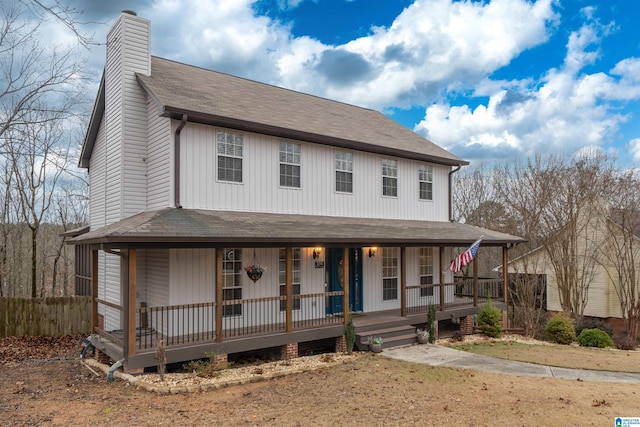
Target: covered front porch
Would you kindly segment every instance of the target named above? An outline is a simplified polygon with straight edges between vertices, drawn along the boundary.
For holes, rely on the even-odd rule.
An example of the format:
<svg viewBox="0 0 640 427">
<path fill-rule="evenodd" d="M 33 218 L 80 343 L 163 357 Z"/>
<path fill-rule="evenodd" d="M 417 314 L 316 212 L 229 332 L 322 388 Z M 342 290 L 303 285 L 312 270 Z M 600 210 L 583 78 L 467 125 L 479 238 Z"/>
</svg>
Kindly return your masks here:
<svg viewBox="0 0 640 427">
<path fill-rule="evenodd" d="M 508 247 L 523 240 L 513 236 L 449 222 L 409 221 L 202 211 L 182 209 L 165 209 L 135 216 L 76 238 L 75 243 L 91 247 L 92 319 L 96 348 L 113 360 L 123 360 L 125 368 L 132 370 L 157 365 L 156 350 L 162 344 L 168 363 L 191 360 L 213 354 L 222 356 L 254 350 L 280 347 L 299 354 L 315 345 L 330 345 L 336 350 L 344 348 L 344 325 L 349 316 L 353 319 L 357 335 L 370 335 L 382 330 L 397 328 L 413 333 L 416 325 L 425 325 L 428 307 L 435 306 L 438 320 L 453 320 L 470 317 L 489 298 L 498 303 L 506 303 L 506 275 L 498 279 L 479 280 L 475 261 L 471 278 L 456 282 L 448 268 L 455 247 L 464 248 L 483 235 L 483 245 L 501 247 L 503 264 L 507 262 Z M 267 256 L 270 276 L 258 286 L 250 285 L 246 277 L 229 286 L 230 247 Z M 184 296 L 192 280 L 200 280 L 207 288 L 205 294 Z M 432 255 L 434 265 L 427 281 L 422 271 L 425 264 L 421 259 Z M 193 269 L 188 276 L 177 271 Z M 157 294 L 166 293 L 163 304 Z M 156 283 L 168 283 L 169 290 Z M 174 300 L 188 303 L 171 304 Z"/>
</svg>

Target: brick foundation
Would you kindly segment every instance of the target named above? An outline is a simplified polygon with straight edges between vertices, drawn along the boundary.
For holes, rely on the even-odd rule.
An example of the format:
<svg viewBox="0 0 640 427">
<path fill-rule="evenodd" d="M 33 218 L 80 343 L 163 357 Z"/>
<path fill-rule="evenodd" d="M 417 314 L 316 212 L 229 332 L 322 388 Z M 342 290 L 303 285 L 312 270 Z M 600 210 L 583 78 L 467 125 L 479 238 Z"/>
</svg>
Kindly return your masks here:
<svg viewBox="0 0 640 427">
<path fill-rule="evenodd" d="M 227 363 L 228 361 L 228 354 L 216 354 L 214 357 L 214 361 L 217 363 Z"/>
<path fill-rule="evenodd" d="M 506 310 L 502 310 L 502 326 L 503 330 L 509 329 L 507 328 L 509 327 L 508 320 L 508 314 Z"/>
<path fill-rule="evenodd" d="M 111 359 L 110 358 L 107 354 L 100 351 L 96 349 L 94 352 L 94 356 L 95 360 L 99 363 L 105 364 L 109 364 Z"/>
<path fill-rule="evenodd" d="M 347 352 L 346 339 L 344 335 L 343 335 L 335 339 L 335 352 L 338 353 L 345 353 Z"/>
<path fill-rule="evenodd" d="M 131 369 L 124 367 L 123 370 L 124 373 L 132 375 L 142 375 L 144 372 L 144 368 L 139 368 Z"/>
<path fill-rule="evenodd" d="M 465 335 L 468 335 L 473 333 L 474 321 L 474 316 L 469 316 L 461 317 L 460 320 L 460 332 Z"/>
<path fill-rule="evenodd" d="M 434 330 L 435 336 L 434 334 L 435 339 L 438 339 L 439 331 L 439 321 L 435 320 L 437 321 L 434 321 Z"/>
<path fill-rule="evenodd" d="M 291 344 L 284 345 L 280 347 L 280 359 L 283 360 L 287 360 L 292 359 L 298 357 L 298 343 L 289 343 Z"/>
</svg>

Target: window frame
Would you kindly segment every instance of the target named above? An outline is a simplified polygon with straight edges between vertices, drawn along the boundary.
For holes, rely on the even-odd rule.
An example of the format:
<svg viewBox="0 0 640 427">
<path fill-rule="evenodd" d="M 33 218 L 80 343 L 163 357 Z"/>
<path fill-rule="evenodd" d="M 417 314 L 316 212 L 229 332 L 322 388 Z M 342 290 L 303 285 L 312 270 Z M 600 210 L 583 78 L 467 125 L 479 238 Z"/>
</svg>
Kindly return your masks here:
<svg viewBox="0 0 640 427">
<path fill-rule="evenodd" d="M 243 135 L 239 133 L 228 132 L 219 130 L 216 134 L 216 177 L 218 182 L 237 183 L 243 183 L 244 153 L 244 144 Z M 231 161 L 233 163 L 232 167 L 228 167 L 227 162 Z M 239 160 L 239 168 L 236 167 Z M 223 168 L 223 158 L 225 163 Z M 239 174 L 239 177 L 235 176 Z"/>
<path fill-rule="evenodd" d="M 301 294 L 301 248 L 292 248 L 292 284 L 293 296 Z M 286 296 L 286 249 L 282 248 L 279 251 L 279 296 Z M 298 312 L 301 308 L 301 298 L 293 298 L 293 310 Z M 286 311 L 286 300 L 280 300 L 280 312 Z"/>
<path fill-rule="evenodd" d="M 349 194 L 353 194 L 353 183 L 354 173 L 353 169 L 354 163 L 354 157 L 352 152 L 344 151 L 336 151 L 334 155 L 334 172 L 335 184 L 334 188 L 337 193 Z M 338 178 L 342 175 L 350 177 L 350 182 Z M 339 188 L 339 185 L 347 185 L 351 187 L 348 190 Z M 344 158 L 338 158 L 343 154 Z"/>
<path fill-rule="evenodd" d="M 243 277 L 242 256 L 242 248 L 223 248 L 222 274 L 223 301 L 236 300 L 242 299 L 242 281 Z M 222 317 L 230 317 L 243 316 L 242 304 L 224 305 Z"/>
<path fill-rule="evenodd" d="M 433 166 L 424 164 L 419 166 L 418 172 L 419 194 L 419 200 L 426 201 L 433 201 Z M 423 183 L 426 188 L 423 189 Z"/>
<path fill-rule="evenodd" d="M 433 248 L 429 247 L 420 247 L 418 256 L 419 260 L 419 281 L 420 285 L 433 285 L 434 273 L 434 263 Z M 420 286 L 420 297 L 434 297 L 434 287 L 425 288 Z"/>
<path fill-rule="evenodd" d="M 399 267 L 398 258 L 398 248 L 394 247 L 382 247 L 382 302 L 393 301 L 398 301 L 398 271 Z"/>
<path fill-rule="evenodd" d="M 285 188 L 301 188 L 301 144 L 292 142 L 280 141 L 279 146 L 279 186 Z M 297 171 L 297 176 L 292 172 Z"/>
<path fill-rule="evenodd" d="M 394 159 L 382 158 L 382 197 L 389 197 L 398 198 L 398 161 Z M 393 171 L 393 174 L 389 173 Z"/>
</svg>

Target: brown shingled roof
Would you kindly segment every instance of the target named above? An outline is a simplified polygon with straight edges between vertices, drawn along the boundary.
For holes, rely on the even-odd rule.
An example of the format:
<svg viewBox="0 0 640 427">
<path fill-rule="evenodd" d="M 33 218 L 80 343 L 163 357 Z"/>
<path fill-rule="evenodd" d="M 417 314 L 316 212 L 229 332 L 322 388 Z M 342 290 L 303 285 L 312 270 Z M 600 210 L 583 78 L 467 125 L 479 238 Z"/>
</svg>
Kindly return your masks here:
<svg viewBox="0 0 640 427">
<path fill-rule="evenodd" d="M 193 121 L 307 141 L 450 165 L 463 165 L 468 163 L 403 126 L 379 112 L 213 71 L 156 57 L 151 57 L 151 76 L 137 74 L 137 79 L 150 96 L 158 103 L 163 116 L 180 119 L 184 113 Z"/>
<path fill-rule="evenodd" d="M 487 246 L 501 246 L 506 244 L 525 242 L 522 238 L 473 226 L 452 222 L 445 222 L 304 215 L 169 208 L 165 208 L 161 210 L 141 213 L 74 238 L 71 242 L 81 244 L 106 244 L 112 247 L 125 246 L 129 244 L 154 244 L 177 247 L 196 247 L 200 246 L 225 247 L 241 245 L 281 247 L 286 246 L 427 246 L 432 245 L 455 246 L 465 246 L 483 236 L 482 245 Z"/>
</svg>

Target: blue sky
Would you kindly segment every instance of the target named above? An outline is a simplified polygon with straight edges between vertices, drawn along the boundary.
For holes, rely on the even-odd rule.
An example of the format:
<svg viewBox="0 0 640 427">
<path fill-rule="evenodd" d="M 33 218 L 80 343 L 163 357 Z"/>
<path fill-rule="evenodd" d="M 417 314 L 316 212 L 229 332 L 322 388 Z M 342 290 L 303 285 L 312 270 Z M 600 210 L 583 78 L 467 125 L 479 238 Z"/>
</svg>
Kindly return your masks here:
<svg viewBox="0 0 640 427">
<path fill-rule="evenodd" d="M 381 111 L 390 117 L 464 159 L 473 162 L 509 161 L 536 153 L 557 153 L 570 156 L 585 150 L 599 150 L 616 156 L 625 168 L 640 165 L 640 0 L 497 0 L 491 1 L 409 0 L 157 0 L 123 1 L 65 0 L 71 6 L 84 11 L 84 20 L 103 23 L 83 27 L 102 43 L 107 30 L 122 9 L 131 9 L 152 22 L 152 54 L 159 56 Z M 97 45 L 87 52 L 88 67 L 96 88 L 104 62 L 104 46 Z"/>
</svg>

